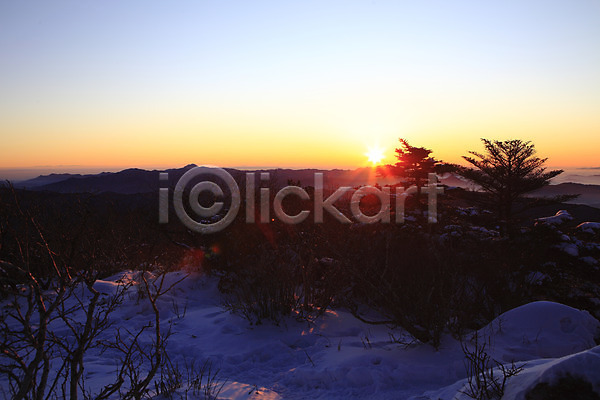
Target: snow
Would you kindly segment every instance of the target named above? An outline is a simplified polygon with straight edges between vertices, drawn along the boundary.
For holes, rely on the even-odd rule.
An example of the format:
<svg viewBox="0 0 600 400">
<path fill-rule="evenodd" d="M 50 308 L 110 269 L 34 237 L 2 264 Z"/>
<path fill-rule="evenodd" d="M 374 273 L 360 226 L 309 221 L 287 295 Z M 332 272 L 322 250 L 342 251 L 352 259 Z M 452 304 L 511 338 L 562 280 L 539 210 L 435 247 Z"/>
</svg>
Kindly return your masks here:
<svg viewBox="0 0 600 400">
<path fill-rule="evenodd" d="M 593 384 L 594 390 L 600 395 L 600 346 L 596 346 L 594 339 L 600 335 L 600 323 L 587 312 L 578 310 L 561 304 L 545 301 L 538 301 L 521 306 L 505 313 L 477 332 L 479 339 L 491 344 L 488 353 L 493 359 L 510 366 L 513 361 L 518 366 L 523 366 L 523 371 L 508 380 L 503 399 L 525 399 L 525 394 L 539 383 L 544 382 L 551 384 L 567 374 L 583 378 Z M 426 399 L 457 400 L 471 398 L 464 393 L 467 389 L 467 380 L 463 379 L 439 390 L 430 391 L 415 399 Z"/>
<path fill-rule="evenodd" d="M 544 382 L 550 384 L 555 384 L 561 377 L 565 377 L 568 374 L 574 377 L 582 378 L 586 381 L 591 383 L 594 391 L 600 395 L 600 345 L 591 349 L 563 357 L 547 362 L 541 362 L 537 365 L 532 365 L 521 373 L 512 379 L 505 392 L 504 398 L 518 400 L 525 400 L 527 393 L 538 384 Z"/>
<path fill-rule="evenodd" d="M 442 239 L 445 240 L 449 237 L 461 238 L 467 235 L 472 237 L 487 238 L 493 238 L 499 236 L 499 232 L 495 230 L 491 230 L 481 226 L 477 226 L 473 225 L 464 226 L 452 224 L 448 224 L 443 228 L 445 232 L 441 236 Z"/>
<path fill-rule="evenodd" d="M 276 393 L 265 388 L 260 388 L 251 385 L 235 382 L 230 383 L 226 383 L 223 389 L 219 393 L 219 400 L 278 400 L 282 398 Z"/>
<path fill-rule="evenodd" d="M 546 274 L 539 271 L 535 271 L 529 273 L 526 278 L 526 281 L 533 285 L 541 285 L 546 281 L 550 281 L 552 280 L 550 276 Z"/>
<path fill-rule="evenodd" d="M 539 218 L 537 219 L 538 223 L 546 224 L 551 225 L 558 225 L 571 220 L 574 218 L 569 214 L 569 212 L 565 210 L 560 210 L 553 216 Z"/>
<path fill-rule="evenodd" d="M 158 301 L 163 326 L 171 326 L 171 336 L 166 347 L 172 364 L 180 366 L 194 360 L 198 363 L 210 362 L 222 387 L 219 399 L 275 400 L 280 399 L 340 399 L 359 398 L 382 399 L 444 399 L 461 398 L 457 394 L 465 384 L 464 354 L 459 341 L 448 335 L 444 337 L 438 351 L 426 344 L 411 343 L 411 338 L 402 329 L 362 323 L 345 310 L 333 309 L 313 321 L 300 320 L 293 316 L 283 320 L 279 326 L 271 324 L 251 325 L 243 318 L 224 310 L 217 278 L 195 273 L 174 272 L 166 275 L 162 285 L 173 288 Z M 491 340 L 490 354 L 500 362 L 527 361 L 526 369 L 508 382 L 511 398 L 522 398 L 527 389 L 538 382 L 550 382 L 561 374 L 573 371 L 589 380 L 599 392 L 600 368 L 600 351 L 593 340 L 600 335 L 600 323 L 588 313 L 557 303 L 542 301 L 528 304 L 506 312 L 476 333 Z M 94 287 L 107 298 L 127 286 L 125 301 L 111 316 L 115 326 L 98 339 L 112 339 L 116 327 L 133 331 L 147 324 L 153 317 L 151 306 L 140 290 L 141 274 L 133 271 L 127 271 L 96 282 Z M 93 393 L 113 380 L 118 361 L 118 354 L 93 348 L 86 353 L 85 381 Z M 153 337 L 150 333 L 141 343 L 151 343 Z M 161 280 L 149 274 L 149 279 L 158 285 Z M 391 335 L 407 343 L 403 344 L 390 340 Z M 69 330 L 59 331 L 66 336 Z"/>
<path fill-rule="evenodd" d="M 599 232 L 600 232 L 600 222 L 583 222 L 576 227 L 576 229 L 584 232 L 593 234 Z"/>
<path fill-rule="evenodd" d="M 577 245 L 573 243 L 563 242 L 556 245 L 557 248 L 565 253 L 574 257 L 580 256 L 579 255 L 579 250 Z"/>
<path fill-rule="evenodd" d="M 580 260 L 589 265 L 596 266 L 594 265 L 598 265 L 598 260 L 590 256 L 580 257 Z"/>
<path fill-rule="evenodd" d="M 479 210 L 475 207 L 458 207 L 457 206 L 456 211 L 459 215 L 466 216 L 475 216 L 480 215 L 480 214 Z"/>
<path fill-rule="evenodd" d="M 471 229 L 472 231 L 479 232 L 483 234 L 491 237 L 495 237 L 499 236 L 499 232 L 495 230 L 490 230 L 484 227 L 478 226 L 472 226 Z"/>
<path fill-rule="evenodd" d="M 600 395 L 600 345 L 594 348 L 560 358 L 535 360 L 524 364 L 524 369 L 517 375 L 508 379 L 502 399 L 513 400 L 525 400 L 527 393 L 540 383 L 556 384 L 559 379 L 568 375 L 582 379 L 592 384 L 592 389 Z M 414 400 L 461 400 L 472 399 L 465 393 L 468 389 L 466 378 L 439 390 L 427 392 L 421 396 L 412 398 Z"/>
<path fill-rule="evenodd" d="M 595 338 L 600 337 L 600 323 L 586 311 L 578 310 L 562 304 L 546 301 L 537 301 L 515 308 L 501 315 L 479 331 L 481 337 L 490 337 L 495 347 L 494 358 L 506 362 L 529 360 L 539 358 L 549 358 L 560 357 L 588 349 L 595 346 Z"/>
</svg>

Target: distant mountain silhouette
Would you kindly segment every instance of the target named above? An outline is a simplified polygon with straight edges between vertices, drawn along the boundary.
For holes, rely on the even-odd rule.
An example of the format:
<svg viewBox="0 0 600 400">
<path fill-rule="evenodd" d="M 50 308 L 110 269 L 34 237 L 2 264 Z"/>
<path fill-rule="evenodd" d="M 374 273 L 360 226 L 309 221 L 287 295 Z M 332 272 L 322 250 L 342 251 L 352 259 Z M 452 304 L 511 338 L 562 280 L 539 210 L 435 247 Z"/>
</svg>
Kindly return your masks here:
<svg viewBox="0 0 600 400">
<path fill-rule="evenodd" d="M 49 191 L 61 193 L 103 193 L 110 192 L 122 194 L 131 194 L 155 192 L 166 184 L 159 182 L 159 172 L 169 172 L 169 186 L 173 187 L 184 173 L 196 165 L 191 163 L 181 168 L 171 169 L 162 171 L 133 168 L 117 172 L 105 172 L 93 175 L 69 174 L 49 174 L 18 183 L 15 187 L 39 191 Z M 331 170 L 305 169 L 265 169 L 251 171 L 225 168 L 242 186 L 247 172 L 266 172 L 270 173 L 269 186 L 279 188 L 287 185 L 288 181 L 299 182 L 302 187 L 314 186 L 314 174 L 321 171 L 324 175 L 324 186 L 331 189 L 343 186 L 356 187 L 362 185 L 378 183 L 382 185 L 399 182 L 396 178 L 381 178 L 377 176 L 373 168 L 366 167 L 352 170 L 335 169 Z M 550 185 L 532 193 L 531 196 L 552 196 L 566 194 L 579 194 L 580 197 L 570 202 L 600 207 L 600 185 L 588 185 L 576 183 L 562 183 L 557 185 Z M 439 181 L 445 185 L 472 189 L 473 186 L 452 174 L 448 174 Z M 257 174 L 255 184 L 259 185 L 260 179 Z"/>
<path fill-rule="evenodd" d="M 147 193 L 157 191 L 161 184 L 159 180 L 159 172 L 169 172 L 169 183 L 172 187 L 186 171 L 195 166 L 193 163 L 181 168 L 161 171 L 157 170 L 150 171 L 134 168 L 113 173 L 109 172 L 93 175 L 67 174 L 55 174 L 45 175 L 16 184 L 15 187 L 34 190 L 64 193 L 98 193 L 111 192 L 125 194 Z M 282 187 L 288 184 L 288 181 L 300 182 L 301 187 L 314 186 L 314 173 L 323 171 L 325 187 L 354 186 L 378 183 L 382 185 L 395 182 L 397 179 L 385 179 L 377 177 L 373 168 L 361 168 L 354 170 L 342 170 L 338 169 L 330 170 L 304 169 L 297 170 L 289 169 L 267 169 L 251 171 L 225 168 L 238 182 L 243 182 L 245 174 L 249 172 L 261 173 L 267 171 L 270 175 L 269 183 L 273 187 Z M 255 181 L 259 183 L 258 174 Z"/>
<path fill-rule="evenodd" d="M 15 188 L 34 190 L 45 190 L 64 193 L 91 192 L 95 193 L 104 192 L 129 193 L 150 192 L 158 188 L 155 179 L 157 172 L 169 172 L 174 174 L 169 178 L 172 183 L 174 177 L 178 178 L 186 171 L 196 164 L 190 164 L 184 167 L 163 171 L 132 168 L 117 172 L 104 172 L 96 174 L 66 173 L 56 173 L 44 174 L 31 179 L 11 182 Z M 367 184 L 373 185 L 377 183 L 382 185 L 398 183 L 399 178 L 384 178 L 378 177 L 374 169 L 369 167 L 350 170 L 335 169 L 331 170 L 313 169 L 301 169 L 267 168 L 250 170 L 230 168 L 224 168 L 234 176 L 243 180 L 243 175 L 247 172 L 270 172 L 270 182 L 276 187 L 286 186 L 288 180 L 298 181 L 304 186 L 314 186 L 314 172 L 324 172 L 326 186 L 349 186 L 354 187 Z M 452 174 L 447 174 L 439 179 L 445 186 L 472 189 L 474 185 Z M 151 174 L 148 182 L 148 173 Z M 1 186 L 4 181 L 0 181 Z"/>
<path fill-rule="evenodd" d="M 60 193 L 98 193 L 111 192 L 123 194 L 132 194 L 153 192 L 158 190 L 159 186 L 159 172 L 168 172 L 178 179 L 186 171 L 195 165 L 189 165 L 182 168 L 163 171 L 153 170 L 151 171 L 135 168 L 128 169 L 117 172 L 105 172 L 93 175 L 65 174 L 53 174 L 46 176 L 42 176 L 26 181 L 20 182 L 16 187 L 36 190 L 57 192 Z M 52 181 L 44 185 L 44 181 Z"/>
<path fill-rule="evenodd" d="M 34 188 L 59 182 L 64 181 L 71 178 L 76 179 L 93 175 L 86 175 L 65 173 L 59 174 L 54 173 L 47 175 L 41 175 L 35 178 L 13 184 L 16 188 Z"/>
</svg>

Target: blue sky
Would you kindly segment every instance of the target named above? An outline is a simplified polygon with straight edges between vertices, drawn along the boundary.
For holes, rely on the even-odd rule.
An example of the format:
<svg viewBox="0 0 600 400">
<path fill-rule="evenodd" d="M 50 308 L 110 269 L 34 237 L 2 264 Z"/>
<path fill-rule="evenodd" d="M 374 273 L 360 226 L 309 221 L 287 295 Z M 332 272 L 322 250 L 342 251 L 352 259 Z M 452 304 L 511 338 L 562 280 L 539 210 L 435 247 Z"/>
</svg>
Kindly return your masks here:
<svg viewBox="0 0 600 400">
<path fill-rule="evenodd" d="M 599 148 L 600 108 L 600 2 L 596 1 L 522 1 L 269 1 L 205 1 L 183 2 L 134 1 L 110 2 L 70 1 L 1 2 L 0 7 L 0 135 L 6 153 L 1 168 L 64 164 L 120 166 L 179 165 L 194 162 L 232 165 L 331 166 L 347 167 L 362 162 L 365 146 L 376 144 L 386 148 L 391 158 L 398 136 L 435 149 L 440 156 L 454 162 L 469 149 L 477 149 L 479 137 L 516 136 L 534 140 L 537 146 L 560 164 L 576 164 L 573 155 L 580 151 L 580 163 L 593 163 L 593 148 Z"/>
</svg>

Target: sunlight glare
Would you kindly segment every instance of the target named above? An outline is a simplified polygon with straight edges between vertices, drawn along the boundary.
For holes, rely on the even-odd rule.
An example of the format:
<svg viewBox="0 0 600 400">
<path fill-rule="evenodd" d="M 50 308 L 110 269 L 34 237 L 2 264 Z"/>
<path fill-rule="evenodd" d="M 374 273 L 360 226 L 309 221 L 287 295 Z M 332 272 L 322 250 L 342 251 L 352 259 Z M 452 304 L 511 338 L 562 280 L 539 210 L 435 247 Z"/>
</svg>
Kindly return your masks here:
<svg viewBox="0 0 600 400">
<path fill-rule="evenodd" d="M 377 147 L 370 147 L 365 155 L 368 157 L 369 162 L 370 162 L 374 165 L 375 165 L 379 164 L 384 157 L 383 151 L 381 148 Z"/>
</svg>

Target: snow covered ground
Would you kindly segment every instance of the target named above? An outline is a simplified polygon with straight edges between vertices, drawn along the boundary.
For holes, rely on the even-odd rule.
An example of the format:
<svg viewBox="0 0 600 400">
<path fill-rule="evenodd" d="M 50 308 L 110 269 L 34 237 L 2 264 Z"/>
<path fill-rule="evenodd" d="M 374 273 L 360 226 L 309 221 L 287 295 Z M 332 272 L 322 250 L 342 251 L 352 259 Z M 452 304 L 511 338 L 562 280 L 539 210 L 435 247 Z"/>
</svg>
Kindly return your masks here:
<svg viewBox="0 0 600 400">
<path fill-rule="evenodd" d="M 397 344 L 389 336 L 411 340 L 403 330 L 364 324 L 344 310 L 333 310 L 312 322 L 302 321 L 289 317 L 278 326 L 267 323 L 252 327 L 245 319 L 222 308 L 222 296 L 217 288 L 217 278 L 191 273 L 158 301 L 162 326 L 173 326 L 167 349 L 172 365 L 182 366 L 195 361 L 201 364 L 209 360 L 223 386 L 218 399 L 449 399 L 469 398 L 464 394 L 466 382 L 465 356 L 461 344 L 450 336 L 445 337 L 439 350 L 423 344 Z M 489 344 L 489 354 L 495 360 L 524 366 L 523 371 L 508 381 L 504 399 L 525 399 L 524 394 L 539 382 L 554 382 L 566 373 L 583 377 L 600 393 L 600 348 L 595 342 L 600 336 L 600 323 L 587 312 L 550 302 L 535 302 L 507 312 L 476 333 L 478 337 Z M 113 338 L 116 326 L 134 331 L 153 319 L 151 307 L 134 285 L 127 290 L 126 301 L 110 316 L 116 325 L 102 334 L 107 339 Z M 114 379 L 119 357 L 117 353 L 90 348 L 85 359 L 85 382 L 93 394 Z M 130 271 L 96 282 L 95 287 L 106 299 L 115 294 L 122 283 L 136 279 L 136 274 Z M 185 276 L 185 272 L 172 272 L 165 277 L 169 284 Z"/>
</svg>

